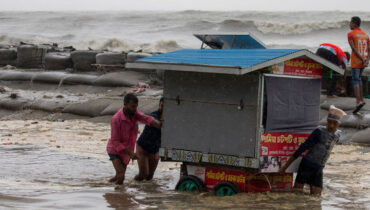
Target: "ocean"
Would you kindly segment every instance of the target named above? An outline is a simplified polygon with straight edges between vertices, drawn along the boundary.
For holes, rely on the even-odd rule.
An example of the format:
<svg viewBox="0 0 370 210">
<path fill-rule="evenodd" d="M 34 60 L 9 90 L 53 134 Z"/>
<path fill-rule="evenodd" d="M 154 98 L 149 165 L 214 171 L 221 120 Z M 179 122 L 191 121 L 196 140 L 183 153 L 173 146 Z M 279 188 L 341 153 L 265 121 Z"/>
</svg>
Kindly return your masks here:
<svg viewBox="0 0 370 210">
<path fill-rule="evenodd" d="M 182 48 L 199 48 L 201 44 L 192 34 L 199 33 L 216 33 L 239 34 L 252 33 L 271 48 L 307 48 L 313 50 L 321 43 L 328 42 L 339 45 L 345 50 L 349 50 L 347 35 L 349 31 L 349 21 L 351 17 L 357 15 L 363 19 L 362 29 L 370 33 L 370 12 L 343 12 L 339 11 L 317 12 L 273 12 L 251 11 L 220 12 L 212 11 L 195 11 L 191 10 L 176 12 L 145 11 L 97 12 L 0 12 L 0 44 L 16 44 L 21 41 L 31 43 L 57 43 L 61 46 L 73 46 L 78 49 L 106 49 L 116 51 L 139 50 L 155 52 L 164 52 Z"/>
</svg>

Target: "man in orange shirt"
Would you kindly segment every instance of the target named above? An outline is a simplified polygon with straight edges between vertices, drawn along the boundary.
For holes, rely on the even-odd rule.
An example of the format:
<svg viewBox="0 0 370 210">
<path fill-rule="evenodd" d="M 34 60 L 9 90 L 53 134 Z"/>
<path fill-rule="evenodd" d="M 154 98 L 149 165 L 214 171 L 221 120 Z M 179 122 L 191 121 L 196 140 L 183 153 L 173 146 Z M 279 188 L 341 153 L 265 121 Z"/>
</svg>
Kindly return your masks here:
<svg viewBox="0 0 370 210">
<path fill-rule="evenodd" d="M 352 50 L 351 59 L 351 66 L 352 80 L 354 88 L 354 92 L 356 97 L 357 102 L 356 107 L 353 113 L 356 114 L 365 104 L 363 97 L 363 89 L 361 77 L 364 68 L 368 66 L 370 57 L 369 50 L 370 41 L 368 35 L 360 29 L 361 21 L 359 17 L 356 16 L 351 18 L 350 27 L 352 31 L 348 33 L 348 41 Z"/>
</svg>

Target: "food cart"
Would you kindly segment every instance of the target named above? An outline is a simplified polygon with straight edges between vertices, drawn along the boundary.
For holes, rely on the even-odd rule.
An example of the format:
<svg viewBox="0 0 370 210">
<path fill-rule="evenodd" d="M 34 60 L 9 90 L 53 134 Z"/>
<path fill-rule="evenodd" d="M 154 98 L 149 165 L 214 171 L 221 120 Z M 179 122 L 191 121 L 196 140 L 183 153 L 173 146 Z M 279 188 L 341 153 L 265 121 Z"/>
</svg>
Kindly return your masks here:
<svg viewBox="0 0 370 210">
<path fill-rule="evenodd" d="M 232 195 L 243 192 L 290 191 L 293 184 L 293 173 L 297 171 L 300 157 L 291 165 L 285 174 L 277 173 L 280 168 L 319 123 L 321 79 L 328 68 L 343 75 L 342 69 L 304 49 L 183 49 L 142 59 L 135 63 L 129 64 L 131 68 L 164 70 L 164 124 L 162 130 L 162 143 L 160 151 L 161 160 L 182 162 L 180 178 L 175 189 L 185 191 L 200 191 L 213 190 L 218 195 Z"/>
</svg>

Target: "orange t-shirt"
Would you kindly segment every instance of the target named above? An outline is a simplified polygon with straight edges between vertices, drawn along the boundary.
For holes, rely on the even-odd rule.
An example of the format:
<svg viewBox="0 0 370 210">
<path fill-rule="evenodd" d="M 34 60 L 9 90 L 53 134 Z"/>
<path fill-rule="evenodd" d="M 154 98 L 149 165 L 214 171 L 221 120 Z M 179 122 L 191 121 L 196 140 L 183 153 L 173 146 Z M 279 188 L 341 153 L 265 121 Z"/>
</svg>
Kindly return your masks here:
<svg viewBox="0 0 370 210">
<path fill-rule="evenodd" d="M 368 56 L 369 51 L 368 53 L 370 43 L 369 36 L 359 28 L 355 28 L 355 29 L 348 33 L 348 42 L 353 41 L 355 49 L 361 54 L 364 59 L 366 59 Z M 354 68 L 364 68 L 364 66 L 359 57 L 352 51 L 351 56 L 351 67 Z"/>
</svg>

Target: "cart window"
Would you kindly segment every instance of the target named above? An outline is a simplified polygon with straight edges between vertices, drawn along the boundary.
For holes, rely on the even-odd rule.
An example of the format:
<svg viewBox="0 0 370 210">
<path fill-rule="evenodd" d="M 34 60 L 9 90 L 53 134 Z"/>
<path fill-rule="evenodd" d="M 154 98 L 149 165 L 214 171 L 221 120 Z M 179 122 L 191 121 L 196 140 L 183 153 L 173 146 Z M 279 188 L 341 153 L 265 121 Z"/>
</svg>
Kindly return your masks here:
<svg viewBox="0 0 370 210">
<path fill-rule="evenodd" d="M 266 85 L 267 103 L 266 132 L 304 132 L 311 131 L 319 125 L 319 117 L 320 95 L 321 81 L 320 79 L 304 78 L 278 77 L 272 76 L 266 76 L 265 79 Z"/>
</svg>

